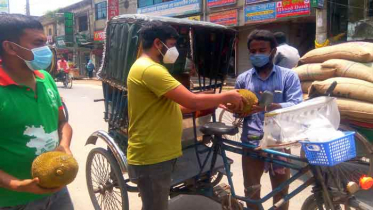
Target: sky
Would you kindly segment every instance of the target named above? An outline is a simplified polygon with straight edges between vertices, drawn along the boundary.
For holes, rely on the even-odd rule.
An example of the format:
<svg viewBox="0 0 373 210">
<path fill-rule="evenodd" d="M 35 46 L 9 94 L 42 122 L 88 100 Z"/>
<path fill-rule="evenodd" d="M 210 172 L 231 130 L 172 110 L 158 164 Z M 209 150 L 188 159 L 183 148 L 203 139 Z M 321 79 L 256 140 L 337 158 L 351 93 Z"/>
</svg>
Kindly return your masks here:
<svg viewBox="0 0 373 210">
<path fill-rule="evenodd" d="M 35 16 L 39 16 L 44 15 L 47 11 L 52 10 L 53 10 L 67 6 L 75 3 L 80 1 L 82 0 L 29 0 L 30 4 L 30 11 L 31 15 Z M 26 0 L 9 0 L 10 8 L 10 13 L 16 13 L 25 14 L 25 10 Z"/>
</svg>

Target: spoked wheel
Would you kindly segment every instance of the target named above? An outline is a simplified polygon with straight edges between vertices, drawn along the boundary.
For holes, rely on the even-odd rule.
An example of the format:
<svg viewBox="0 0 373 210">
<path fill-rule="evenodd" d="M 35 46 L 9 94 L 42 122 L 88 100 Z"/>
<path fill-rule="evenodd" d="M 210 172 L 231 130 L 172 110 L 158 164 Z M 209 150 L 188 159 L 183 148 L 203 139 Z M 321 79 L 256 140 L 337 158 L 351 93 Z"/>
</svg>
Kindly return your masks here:
<svg viewBox="0 0 373 210">
<path fill-rule="evenodd" d="M 128 191 L 120 169 L 118 164 L 112 154 L 106 150 L 102 148 L 96 148 L 91 150 L 87 158 L 86 169 L 86 175 L 87 185 L 90 197 L 95 210 L 129 210 Z"/>
<path fill-rule="evenodd" d="M 65 77 L 65 81 L 63 83 L 65 88 L 67 88 L 71 89 L 73 84 L 73 80 L 70 74 L 66 74 Z"/>
<path fill-rule="evenodd" d="M 314 195 L 311 195 L 306 199 L 301 208 L 301 210 L 326 210 L 325 205 L 326 204 L 322 204 L 323 208 L 324 209 L 319 209 Z M 334 205 L 333 205 L 336 210 L 363 210 L 363 209 L 358 207 L 360 201 L 356 200 L 352 203 L 349 203 L 335 202 Z"/>
<path fill-rule="evenodd" d="M 64 101 L 62 101 L 63 110 L 65 117 L 65 118 L 68 123 L 69 119 L 69 115 L 67 107 Z"/>
<path fill-rule="evenodd" d="M 234 141 L 241 142 L 241 137 L 242 133 L 243 123 L 238 121 L 234 114 L 229 112 L 222 109 L 218 109 L 221 111 L 219 117 L 219 122 L 221 122 L 227 125 L 228 126 L 234 126 L 238 127 L 239 131 L 238 133 L 232 136 L 228 135 L 225 135 L 224 138 L 230 140 Z"/>
</svg>

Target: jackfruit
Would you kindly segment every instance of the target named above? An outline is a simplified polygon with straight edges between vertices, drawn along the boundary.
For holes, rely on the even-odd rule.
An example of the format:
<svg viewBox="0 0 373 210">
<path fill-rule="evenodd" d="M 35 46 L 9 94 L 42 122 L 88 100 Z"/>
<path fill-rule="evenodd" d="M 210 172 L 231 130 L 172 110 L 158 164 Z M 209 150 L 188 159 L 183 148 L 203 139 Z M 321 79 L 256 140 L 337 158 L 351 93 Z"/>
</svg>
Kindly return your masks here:
<svg viewBox="0 0 373 210">
<path fill-rule="evenodd" d="M 258 99 L 256 95 L 252 92 L 250 90 L 244 89 L 238 89 L 238 93 L 244 98 L 243 103 L 243 110 L 239 113 L 247 113 L 251 112 L 253 105 L 258 104 Z"/>
<path fill-rule="evenodd" d="M 32 164 L 32 177 L 34 178 L 39 177 L 39 186 L 45 188 L 58 188 L 66 185 L 71 183 L 75 178 L 77 174 L 78 170 L 78 164 L 74 157 L 63 152 L 55 151 L 47 152 L 42 154 L 35 159 Z"/>
</svg>

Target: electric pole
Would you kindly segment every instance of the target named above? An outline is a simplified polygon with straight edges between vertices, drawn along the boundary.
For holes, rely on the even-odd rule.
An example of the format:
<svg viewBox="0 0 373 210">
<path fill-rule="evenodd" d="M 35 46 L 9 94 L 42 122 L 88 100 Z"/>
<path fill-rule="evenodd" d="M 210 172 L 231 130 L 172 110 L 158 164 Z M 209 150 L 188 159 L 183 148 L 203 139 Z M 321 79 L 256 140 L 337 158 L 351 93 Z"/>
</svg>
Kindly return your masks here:
<svg viewBox="0 0 373 210">
<path fill-rule="evenodd" d="M 30 7 L 29 0 L 26 0 L 26 15 L 29 16 L 30 16 Z"/>
<path fill-rule="evenodd" d="M 327 35 L 328 29 L 328 24 L 327 20 L 328 14 L 327 15 L 328 0 L 325 0 L 323 8 L 319 9 L 316 9 L 316 39 L 317 43 L 321 44 L 325 43 L 328 38 L 328 33 Z"/>
</svg>

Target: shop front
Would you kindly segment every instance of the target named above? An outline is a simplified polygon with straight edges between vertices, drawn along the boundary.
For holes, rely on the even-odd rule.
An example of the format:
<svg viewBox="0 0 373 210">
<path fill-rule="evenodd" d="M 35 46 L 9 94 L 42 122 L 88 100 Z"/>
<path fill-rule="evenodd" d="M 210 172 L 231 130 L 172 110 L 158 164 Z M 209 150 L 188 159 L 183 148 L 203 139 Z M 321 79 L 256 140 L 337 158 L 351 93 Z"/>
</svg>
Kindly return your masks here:
<svg viewBox="0 0 373 210">
<path fill-rule="evenodd" d="M 284 32 L 287 36 L 288 44 L 298 49 L 301 56 L 314 47 L 316 24 L 314 12 L 312 12 L 311 6 L 309 0 L 299 1 L 295 3 L 285 0 L 274 2 L 265 2 L 255 3 L 259 1 L 251 0 L 246 0 L 246 4 L 242 12 L 243 15 L 240 17 L 238 31 L 239 31 L 238 44 L 236 56 L 237 68 L 239 74 L 251 68 L 252 67 L 249 60 L 247 41 L 248 36 L 254 29 L 262 29 L 269 30 L 273 32 Z"/>
</svg>

